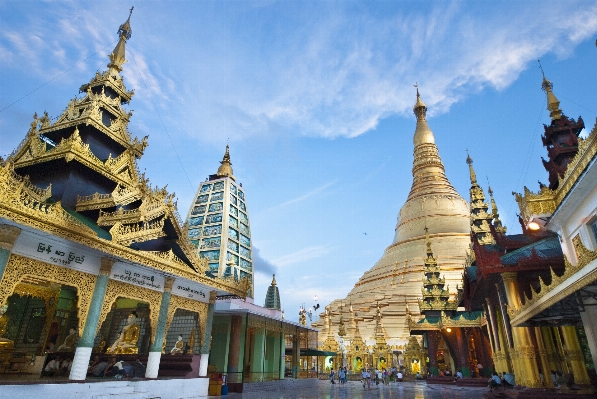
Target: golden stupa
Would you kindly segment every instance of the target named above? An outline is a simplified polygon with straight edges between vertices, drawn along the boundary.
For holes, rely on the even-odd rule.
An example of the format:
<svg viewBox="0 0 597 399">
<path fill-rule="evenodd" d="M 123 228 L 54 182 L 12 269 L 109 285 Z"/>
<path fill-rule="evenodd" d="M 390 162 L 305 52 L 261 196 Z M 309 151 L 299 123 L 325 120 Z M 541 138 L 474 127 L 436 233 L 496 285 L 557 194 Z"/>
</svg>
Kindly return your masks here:
<svg viewBox="0 0 597 399">
<path fill-rule="evenodd" d="M 382 325 L 389 346 L 396 347 L 408 343 L 407 313 L 417 320 L 419 313 L 418 300 L 423 297 L 421 293 L 426 246 L 425 227 L 429 230 L 430 239 L 442 273 L 451 292 L 456 293 L 457 285 L 461 285 L 463 268 L 470 244 L 470 219 L 469 204 L 458 194 L 445 175 L 445 170 L 439 155 L 434 136 L 426 120 L 426 106 L 421 99 L 417 88 L 417 101 L 414 107 L 417 123 L 413 141 L 414 145 L 413 182 L 408 198 L 399 213 L 393 242 L 386 249 L 380 260 L 362 276 L 345 298 L 335 300 L 326 307 L 327 313 L 313 326 L 321 328 L 330 316 L 333 332 L 337 336 L 340 314 L 344 312 L 344 321 L 356 315 L 362 338 L 372 345 L 375 338 L 377 303 L 381 309 Z M 349 343 L 352 337 L 348 336 L 343 339 Z M 352 307 L 354 315 L 347 314 Z M 350 303 L 353 307 L 345 306 Z"/>
</svg>

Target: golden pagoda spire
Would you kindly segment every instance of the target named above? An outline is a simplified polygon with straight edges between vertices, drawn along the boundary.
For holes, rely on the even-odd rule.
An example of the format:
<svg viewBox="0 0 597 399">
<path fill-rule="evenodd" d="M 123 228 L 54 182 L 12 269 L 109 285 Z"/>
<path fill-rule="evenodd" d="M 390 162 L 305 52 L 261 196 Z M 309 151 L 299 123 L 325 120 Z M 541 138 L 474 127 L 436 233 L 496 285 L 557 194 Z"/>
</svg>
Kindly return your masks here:
<svg viewBox="0 0 597 399">
<path fill-rule="evenodd" d="M 415 84 L 417 96 L 416 103 L 412 109 L 417 118 L 415 133 L 413 137 L 414 151 L 413 172 L 413 183 L 407 200 L 428 195 L 451 195 L 457 197 L 458 194 L 445 175 L 445 170 L 436 145 L 434 136 L 426 120 L 426 114 L 427 108 L 425 104 L 422 100 L 418 88 Z"/>
<path fill-rule="evenodd" d="M 485 201 L 485 196 L 482 188 L 478 185 L 475 173 L 473 167 L 473 161 L 467 150 L 467 157 L 466 161 L 469 167 L 471 183 L 470 194 L 470 216 L 471 230 L 481 245 L 495 244 L 495 241 L 491 232 L 490 225 L 493 216 L 488 213 L 488 205 Z"/>
<path fill-rule="evenodd" d="M 235 178 L 233 174 L 232 165 L 230 161 L 229 149 L 229 145 L 227 143 L 226 148 L 226 150 L 222 161 L 220 162 L 221 164 L 216 174 L 217 177 L 229 177 L 234 180 L 235 180 Z"/>
<path fill-rule="evenodd" d="M 493 192 L 490 186 L 489 185 L 488 191 L 491 200 L 492 210 L 493 224 L 496 231 L 500 233 L 505 234 L 507 229 L 504 225 L 503 227 L 501 220 L 499 218 L 499 214 L 497 206 L 493 196 Z"/>
<path fill-rule="evenodd" d="M 275 274 L 273 274 L 273 278 L 271 284 L 271 286 L 275 286 L 277 285 L 275 277 Z"/>
<path fill-rule="evenodd" d="M 549 110 L 552 121 L 555 120 L 560 119 L 562 115 L 562 111 L 559 107 L 560 102 L 559 101 L 554 94 L 552 90 L 553 86 L 552 82 L 546 78 L 539 59 L 539 67 L 541 70 L 543 78 L 542 85 L 542 90 L 546 92 L 547 100 L 547 110 Z"/>
<path fill-rule="evenodd" d="M 125 45 L 126 41 L 130 39 L 132 35 L 132 30 L 130 26 L 130 20 L 134 7 L 131 7 L 129 16 L 125 23 L 121 24 L 117 33 L 119 37 L 119 41 L 114 49 L 110 55 L 109 54 L 110 63 L 107 65 L 112 75 L 116 75 L 122 71 L 122 65 L 127 61 L 125 58 Z"/>
</svg>

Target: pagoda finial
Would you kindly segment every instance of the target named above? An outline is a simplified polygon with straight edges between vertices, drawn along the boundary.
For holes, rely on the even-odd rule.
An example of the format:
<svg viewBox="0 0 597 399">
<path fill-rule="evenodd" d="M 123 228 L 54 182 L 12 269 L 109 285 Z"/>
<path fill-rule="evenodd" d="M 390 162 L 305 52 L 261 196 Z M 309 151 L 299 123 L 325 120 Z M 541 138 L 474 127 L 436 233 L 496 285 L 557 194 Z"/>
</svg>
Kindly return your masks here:
<svg viewBox="0 0 597 399">
<path fill-rule="evenodd" d="M 230 161 L 229 149 L 229 145 L 227 144 L 226 146 L 226 150 L 222 161 L 220 162 L 221 164 L 217 171 L 216 176 L 221 177 L 229 177 L 235 180 L 235 178 L 233 174 L 232 165 Z"/>
<path fill-rule="evenodd" d="M 122 65 L 127 61 L 125 57 L 125 47 L 126 41 L 130 39 L 132 35 L 132 30 L 130 24 L 130 20 L 134 7 L 131 7 L 128 19 L 122 24 L 120 26 L 117 33 L 119 38 L 118 43 L 110 55 L 109 54 L 110 63 L 107 65 L 113 75 L 117 75 L 118 73 L 122 71 Z"/>
<path fill-rule="evenodd" d="M 466 162 L 469 166 L 470 179 L 472 184 L 476 184 L 477 182 L 476 176 L 475 172 L 473 168 L 473 161 L 467 149 L 466 151 L 467 153 L 467 157 Z"/>
<path fill-rule="evenodd" d="M 426 120 L 426 114 L 427 108 L 425 104 L 422 100 L 418 88 L 418 84 L 415 84 L 416 89 L 417 97 L 416 103 L 413 108 L 413 111 L 417 118 L 417 122 L 416 127 L 415 134 L 413 138 L 413 143 L 415 148 L 422 144 L 435 144 L 435 139 L 433 133 L 429 127 Z"/>
<path fill-rule="evenodd" d="M 493 224 L 496 231 L 500 233 L 505 234 L 507 230 L 505 226 L 503 226 L 501 221 L 499 218 L 499 214 L 497 206 L 493 196 L 493 191 L 489 185 L 488 188 L 488 192 L 490 196 L 491 201 L 492 209 Z"/>
<path fill-rule="evenodd" d="M 275 277 L 275 274 L 273 274 L 273 278 L 271 284 L 272 286 L 276 286 L 277 285 Z"/>
<path fill-rule="evenodd" d="M 538 60 L 539 64 L 539 67 L 541 70 L 543 78 L 542 85 L 542 90 L 546 92 L 547 100 L 547 110 L 549 110 L 552 121 L 555 120 L 560 119 L 562 115 L 562 111 L 559 107 L 560 102 L 556 97 L 553 92 L 553 83 L 547 79 L 545 75 L 541 65 L 540 60 Z"/>
<path fill-rule="evenodd" d="M 418 120 L 425 120 L 427 107 L 421 99 L 420 94 L 418 88 L 418 83 L 415 83 L 414 87 L 416 88 L 416 92 L 417 100 L 415 105 L 413 109 L 413 111 L 417 117 Z"/>
<path fill-rule="evenodd" d="M 426 225 L 425 227 L 426 243 L 427 253 L 428 257 L 433 256 L 429 234 L 429 231 Z"/>
</svg>

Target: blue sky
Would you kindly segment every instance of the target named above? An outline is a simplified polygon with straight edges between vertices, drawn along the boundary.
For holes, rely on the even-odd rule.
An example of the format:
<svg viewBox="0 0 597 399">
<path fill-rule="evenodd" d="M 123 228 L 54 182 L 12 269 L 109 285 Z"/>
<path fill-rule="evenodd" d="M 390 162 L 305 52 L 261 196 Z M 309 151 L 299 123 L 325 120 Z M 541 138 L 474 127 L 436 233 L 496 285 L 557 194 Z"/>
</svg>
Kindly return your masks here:
<svg viewBox="0 0 597 399">
<path fill-rule="evenodd" d="M 538 180 L 548 182 L 540 159 L 547 153 L 541 144 L 542 123 L 550 123 L 537 62 L 539 58 L 566 115 L 575 118 L 582 115 L 590 131 L 596 118 L 597 2 L 547 1 L 506 2 L 282 1 L 174 1 L 170 2 L 14 1 L 0 1 L 0 154 L 9 154 L 25 135 L 35 111 L 57 117 L 97 69 L 104 70 L 117 38 L 116 29 L 127 18 L 130 5 L 135 5 L 124 73 L 126 86 L 137 93 L 128 108 L 135 111 L 129 127 L 134 136 L 149 136 L 149 145 L 140 163 L 152 182 L 177 194 L 180 213 L 185 215 L 199 183 L 217 170 L 228 140 L 236 179 L 245 187 L 257 260 L 256 303 L 262 304 L 273 270 L 281 291 L 281 301 L 289 319 L 297 320 L 300 303 L 312 304 L 312 295 L 318 295 L 322 304 L 346 295 L 361 275 L 376 262 L 393 239 L 398 210 L 405 201 L 411 184 L 414 85 L 417 81 L 448 177 L 462 196 L 468 199 L 467 148 L 480 181 L 490 180 L 504 222 L 512 233 L 519 231 L 512 191 L 521 191 L 524 184 L 536 191 Z"/>
</svg>

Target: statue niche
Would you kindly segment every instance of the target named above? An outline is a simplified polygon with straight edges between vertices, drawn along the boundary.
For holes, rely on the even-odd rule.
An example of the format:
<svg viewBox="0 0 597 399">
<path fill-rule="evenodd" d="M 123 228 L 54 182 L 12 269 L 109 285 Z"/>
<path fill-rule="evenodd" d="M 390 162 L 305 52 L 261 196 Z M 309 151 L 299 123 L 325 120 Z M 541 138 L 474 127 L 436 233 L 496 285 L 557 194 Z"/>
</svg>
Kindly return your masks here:
<svg viewBox="0 0 597 399">
<path fill-rule="evenodd" d="M 140 336 L 140 327 L 137 323 L 137 313 L 134 311 L 129 314 L 127 320 L 127 324 L 123 328 L 119 335 L 118 339 L 109 347 L 106 353 L 111 354 L 138 354 L 138 348 L 137 343 Z"/>
</svg>

